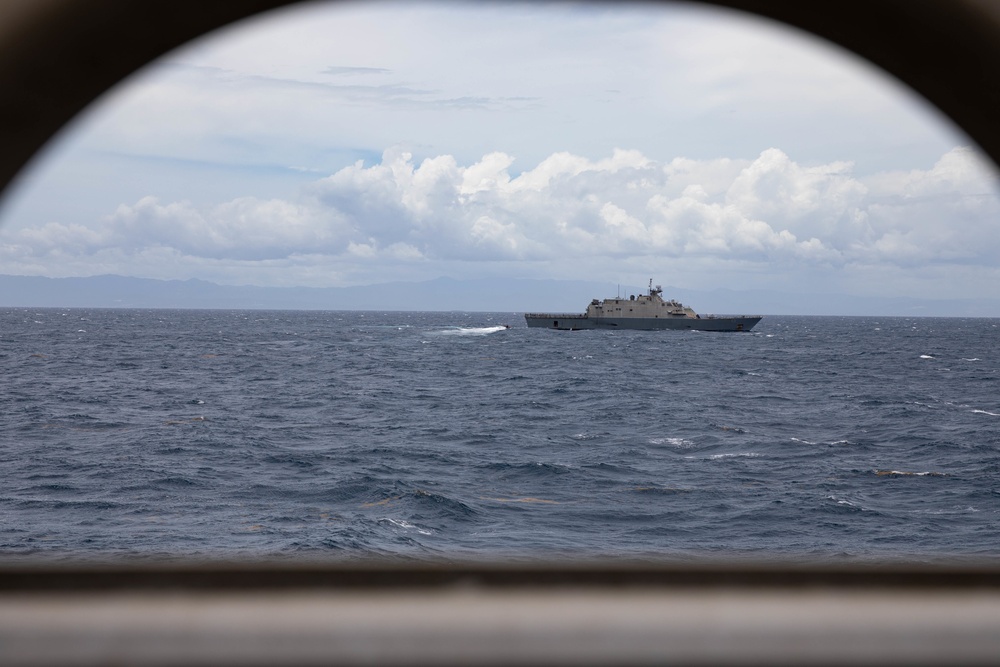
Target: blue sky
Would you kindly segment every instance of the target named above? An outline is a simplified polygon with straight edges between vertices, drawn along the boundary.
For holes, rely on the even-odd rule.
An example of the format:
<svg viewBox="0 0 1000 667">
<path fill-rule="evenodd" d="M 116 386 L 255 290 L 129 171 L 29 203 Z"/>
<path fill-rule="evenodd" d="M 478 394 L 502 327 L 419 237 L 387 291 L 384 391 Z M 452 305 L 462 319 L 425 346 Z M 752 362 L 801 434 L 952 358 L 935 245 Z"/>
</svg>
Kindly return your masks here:
<svg viewBox="0 0 1000 667">
<path fill-rule="evenodd" d="M 341 286 L 391 281 L 498 276 L 595 280 L 642 285 L 648 280 L 697 290 L 724 287 L 942 298 L 995 296 L 1000 274 L 1000 221 L 996 173 L 950 123 L 892 79 L 838 48 L 767 21 L 700 6 L 376 3 L 304 4 L 243 22 L 180 49 L 122 83 L 83 114 L 37 160 L 0 207 L 0 273 L 60 277 L 111 273 L 153 278 L 200 278 L 226 284 Z"/>
</svg>

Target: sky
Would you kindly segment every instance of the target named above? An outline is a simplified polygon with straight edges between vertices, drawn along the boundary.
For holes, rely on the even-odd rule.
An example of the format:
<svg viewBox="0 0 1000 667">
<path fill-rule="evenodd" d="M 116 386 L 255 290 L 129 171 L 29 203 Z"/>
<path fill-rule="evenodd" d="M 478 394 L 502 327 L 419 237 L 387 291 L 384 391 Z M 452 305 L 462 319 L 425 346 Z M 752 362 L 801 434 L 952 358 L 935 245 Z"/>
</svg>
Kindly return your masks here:
<svg viewBox="0 0 1000 667">
<path fill-rule="evenodd" d="M 60 277 L 112 274 L 159 279 L 201 279 L 229 285 L 337 287 L 444 277 L 591 280 L 638 285 L 654 282 L 690 289 L 768 289 L 795 292 L 940 298 L 992 298 L 1000 285 L 1000 202 L 996 169 L 950 121 L 889 76 L 837 47 L 764 19 L 697 5 L 414 3 L 305 3 L 240 22 L 172 52 L 108 92 L 54 139 L 0 202 L 0 274 Z"/>
</svg>

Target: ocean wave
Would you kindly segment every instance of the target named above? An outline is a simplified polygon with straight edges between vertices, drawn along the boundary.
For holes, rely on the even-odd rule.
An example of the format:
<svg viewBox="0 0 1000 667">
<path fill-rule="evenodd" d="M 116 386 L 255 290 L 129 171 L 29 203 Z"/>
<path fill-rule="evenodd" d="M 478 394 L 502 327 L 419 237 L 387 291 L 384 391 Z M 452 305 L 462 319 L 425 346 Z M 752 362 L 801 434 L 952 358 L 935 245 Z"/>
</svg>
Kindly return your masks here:
<svg viewBox="0 0 1000 667">
<path fill-rule="evenodd" d="M 878 469 L 873 471 L 876 476 L 883 477 L 944 477 L 949 476 L 945 473 L 929 471 L 921 472 L 905 471 L 881 469 Z"/>
<path fill-rule="evenodd" d="M 648 443 L 655 445 L 667 445 L 675 447 L 687 448 L 693 446 L 693 442 L 684 438 L 676 437 L 658 437 L 649 439 Z"/>
<path fill-rule="evenodd" d="M 555 505 L 562 504 L 558 501 L 549 499 L 533 497 L 489 497 L 483 496 L 479 499 L 502 503 L 533 504 L 551 504 Z"/>
<path fill-rule="evenodd" d="M 834 505 L 832 505 L 838 509 L 853 512 L 868 512 L 868 509 L 855 502 L 832 495 L 826 496 L 826 500 L 833 501 Z"/>
<path fill-rule="evenodd" d="M 501 473 L 501 478 L 522 477 L 547 479 L 552 476 L 569 474 L 572 470 L 567 466 L 558 464 L 543 462 L 517 463 L 491 462 L 482 467 Z"/>
<path fill-rule="evenodd" d="M 924 509 L 914 510 L 913 514 L 933 516 L 945 516 L 957 514 L 968 514 L 980 512 L 980 510 L 971 506 L 956 506 L 951 508 L 933 509 Z"/>
<path fill-rule="evenodd" d="M 422 489 L 416 489 L 411 496 L 417 500 L 417 506 L 428 508 L 432 508 L 436 511 L 445 513 L 451 518 L 464 518 L 473 516 L 477 514 L 476 510 L 464 502 L 444 494 Z"/>
<path fill-rule="evenodd" d="M 751 452 L 738 452 L 734 453 L 725 453 L 709 455 L 704 457 L 690 456 L 685 458 L 691 459 L 716 460 L 725 460 L 741 458 L 758 458 L 763 456 L 763 454 Z"/>
<path fill-rule="evenodd" d="M 428 536 L 433 534 L 433 532 L 429 530 L 421 528 L 404 520 L 385 517 L 378 519 L 379 523 L 385 524 L 406 530 L 413 530 L 419 534 Z"/>
<path fill-rule="evenodd" d="M 657 495 L 673 495 L 686 493 L 690 493 L 691 489 L 686 488 L 653 486 L 636 486 L 627 490 L 639 493 L 645 493 Z"/>
<path fill-rule="evenodd" d="M 504 325 L 497 325 L 499 326 L 477 327 L 459 327 L 446 329 L 433 332 L 439 335 L 452 336 L 483 336 L 507 330 L 511 327 Z"/>
</svg>

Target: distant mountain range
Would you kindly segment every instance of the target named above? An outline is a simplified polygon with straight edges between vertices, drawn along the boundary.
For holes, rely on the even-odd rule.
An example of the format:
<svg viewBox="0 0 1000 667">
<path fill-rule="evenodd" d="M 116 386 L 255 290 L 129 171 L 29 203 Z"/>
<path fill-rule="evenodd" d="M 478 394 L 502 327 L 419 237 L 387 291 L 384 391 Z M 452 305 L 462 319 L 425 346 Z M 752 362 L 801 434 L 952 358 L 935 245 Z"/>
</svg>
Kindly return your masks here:
<svg viewBox="0 0 1000 667">
<path fill-rule="evenodd" d="M 645 287 L 621 286 L 599 282 L 511 279 L 458 280 L 447 278 L 411 283 L 400 282 L 341 288 L 227 286 L 199 280 L 155 280 L 110 275 L 80 278 L 52 278 L 0 275 L 0 307 L 64 307 L 220 309 L 427 311 L 470 311 L 519 313 L 527 311 L 582 312 L 591 299 L 624 294 L 645 293 Z M 800 294 L 753 290 L 722 290 L 700 291 L 665 287 L 665 298 L 674 298 L 705 314 L 831 315 L 1000 317 L 1000 299 L 929 300 L 925 299 L 860 297 L 841 294 Z"/>
</svg>

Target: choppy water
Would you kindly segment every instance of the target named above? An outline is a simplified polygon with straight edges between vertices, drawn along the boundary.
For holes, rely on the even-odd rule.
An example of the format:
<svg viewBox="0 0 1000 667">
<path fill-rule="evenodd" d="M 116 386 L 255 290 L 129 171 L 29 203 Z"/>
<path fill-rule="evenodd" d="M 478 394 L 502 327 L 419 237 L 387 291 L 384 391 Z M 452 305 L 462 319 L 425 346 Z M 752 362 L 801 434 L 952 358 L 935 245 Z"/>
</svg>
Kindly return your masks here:
<svg viewBox="0 0 1000 667">
<path fill-rule="evenodd" d="M 850 562 L 992 559 L 1000 555 L 1000 319 L 952 319 L 768 317 L 749 335 L 678 332 L 559 332 L 526 328 L 519 314 L 7 309 L 0 312 L 0 559 L 247 558 L 352 559 L 374 557 L 441 559 L 619 558 L 665 560 L 752 558 Z"/>
</svg>

